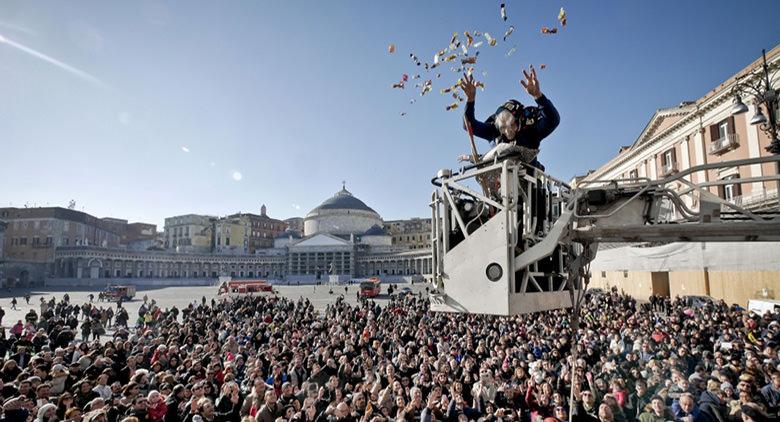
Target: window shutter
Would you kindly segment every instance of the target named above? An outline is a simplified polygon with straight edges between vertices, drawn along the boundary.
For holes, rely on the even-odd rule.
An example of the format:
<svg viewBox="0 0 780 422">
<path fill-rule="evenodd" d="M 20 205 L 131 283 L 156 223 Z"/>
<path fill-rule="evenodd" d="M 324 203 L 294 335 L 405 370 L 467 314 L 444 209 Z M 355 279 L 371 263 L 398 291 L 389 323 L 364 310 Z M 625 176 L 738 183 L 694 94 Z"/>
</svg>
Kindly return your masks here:
<svg viewBox="0 0 780 422">
<path fill-rule="evenodd" d="M 735 133 L 735 118 L 734 116 L 730 116 L 728 119 L 728 133 L 731 134 Z"/>
<path fill-rule="evenodd" d="M 714 125 L 710 125 L 709 129 L 710 129 L 711 140 L 712 142 L 716 142 L 719 138 L 719 134 L 718 125 L 716 124 Z"/>
<path fill-rule="evenodd" d="M 717 187 L 718 191 L 718 195 L 721 199 L 725 199 L 725 185 L 718 185 Z"/>
<path fill-rule="evenodd" d="M 677 159 L 676 158 L 676 147 L 673 147 L 671 151 L 672 151 L 672 163 L 670 163 L 670 165 L 676 168 Z"/>
<path fill-rule="evenodd" d="M 734 186 L 734 195 L 737 196 L 741 196 L 742 194 L 741 188 L 741 184 L 737 183 Z M 734 181 L 737 182 L 739 181 L 739 176 L 735 177 L 734 176 Z"/>
</svg>

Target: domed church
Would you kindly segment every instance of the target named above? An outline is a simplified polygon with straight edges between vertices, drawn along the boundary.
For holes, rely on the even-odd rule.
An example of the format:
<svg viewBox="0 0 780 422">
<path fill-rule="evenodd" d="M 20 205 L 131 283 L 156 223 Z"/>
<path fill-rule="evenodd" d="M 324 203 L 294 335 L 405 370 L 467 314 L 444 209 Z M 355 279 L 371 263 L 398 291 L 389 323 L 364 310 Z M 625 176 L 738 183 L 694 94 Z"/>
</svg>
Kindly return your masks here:
<svg viewBox="0 0 780 422">
<path fill-rule="evenodd" d="M 380 228 L 385 224 L 379 214 L 349 192 L 343 183 L 342 189 L 334 195 L 309 212 L 304 219 L 304 232 L 306 236 L 312 236 L 324 233 L 348 239 L 352 236 L 360 236 L 376 226 Z"/>
</svg>

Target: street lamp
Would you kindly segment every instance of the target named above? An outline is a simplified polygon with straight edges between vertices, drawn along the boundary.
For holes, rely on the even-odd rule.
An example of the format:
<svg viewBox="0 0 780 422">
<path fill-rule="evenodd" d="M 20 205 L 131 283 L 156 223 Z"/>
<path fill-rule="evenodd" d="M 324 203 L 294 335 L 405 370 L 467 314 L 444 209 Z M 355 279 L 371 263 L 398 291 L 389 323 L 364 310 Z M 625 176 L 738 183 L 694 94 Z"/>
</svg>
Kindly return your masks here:
<svg viewBox="0 0 780 422">
<path fill-rule="evenodd" d="M 780 74 L 780 66 L 774 63 L 770 69 L 766 59 L 766 49 L 762 50 L 763 60 L 762 70 L 757 72 L 751 72 L 741 77 L 741 81 L 737 82 L 732 90 L 734 97 L 734 104 L 731 109 L 731 115 L 746 113 L 750 109 L 742 101 L 742 95 L 752 95 L 756 111 L 754 115 L 750 120 L 750 125 L 759 125 L 760 129 L 770 138 L 770 145 L 765 149 L 774 154 L 780 154 L 780 140 L 778 136 L 778 93 L 771 85 Z M 766 116 L 762 111 L 761 105 L 767 110 Z"/>
</svg>

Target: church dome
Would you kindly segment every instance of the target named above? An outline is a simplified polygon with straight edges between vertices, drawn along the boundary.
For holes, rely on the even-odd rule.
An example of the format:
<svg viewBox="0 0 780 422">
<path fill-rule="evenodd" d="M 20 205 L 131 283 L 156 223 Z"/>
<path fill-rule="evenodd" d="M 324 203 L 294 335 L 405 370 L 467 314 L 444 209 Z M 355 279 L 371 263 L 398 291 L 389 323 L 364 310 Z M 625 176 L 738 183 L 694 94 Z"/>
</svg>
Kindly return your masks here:
<svg viewBox="0 0 780 422">
<path fill-rule="evenodd" d="M 341 191 L 337 192 L 335 195 L 321 203 L 318 207 L 316 207 L 313 211 L 325 209 L 338 209 L 361 210 L 376 213 L 373 209 L 369 207 L 362 201 L 354 196 L 347 190 L 343 187 Z"/>
<path fill-rule="evenodd" d="M 304 232 L 308 237 L 320 233 L 324 233 L 344 237 L 363 234 L 374 226 L 383 227 L 383 222 L 378 213 L 359 199 L 354 196 L 343 185 L 341 190 L 310 211 L 304 219 Z"/>
</svg>

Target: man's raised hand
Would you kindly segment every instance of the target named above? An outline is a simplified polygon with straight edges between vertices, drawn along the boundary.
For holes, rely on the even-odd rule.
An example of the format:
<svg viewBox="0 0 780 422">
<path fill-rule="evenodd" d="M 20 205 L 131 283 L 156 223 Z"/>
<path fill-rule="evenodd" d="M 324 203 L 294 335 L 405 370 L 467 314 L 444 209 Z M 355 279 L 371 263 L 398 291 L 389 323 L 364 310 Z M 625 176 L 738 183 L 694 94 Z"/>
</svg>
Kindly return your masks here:
<svg viewBox="0 0 780 422">
<path fill-rule="evenodd" d="M 471 75 L 464 74 L 462 79 L 460 81 L 460 86 L 464 93 L 467 97 L 467 102 L 473 102 L 475 98 L 476 94 L 476 85 L 473 76 Z"/>
<path fill-rule="evenodd" d="M 526 92 L 530 95 L 535 99 L 537 99 L 542 96 L 535 68 L 531 64 L 530 69 L 530 75 L 524 68 L 523 73 L 525 79 L 520 81 L 521 85 L 525 88 Z"/>
</svg>

